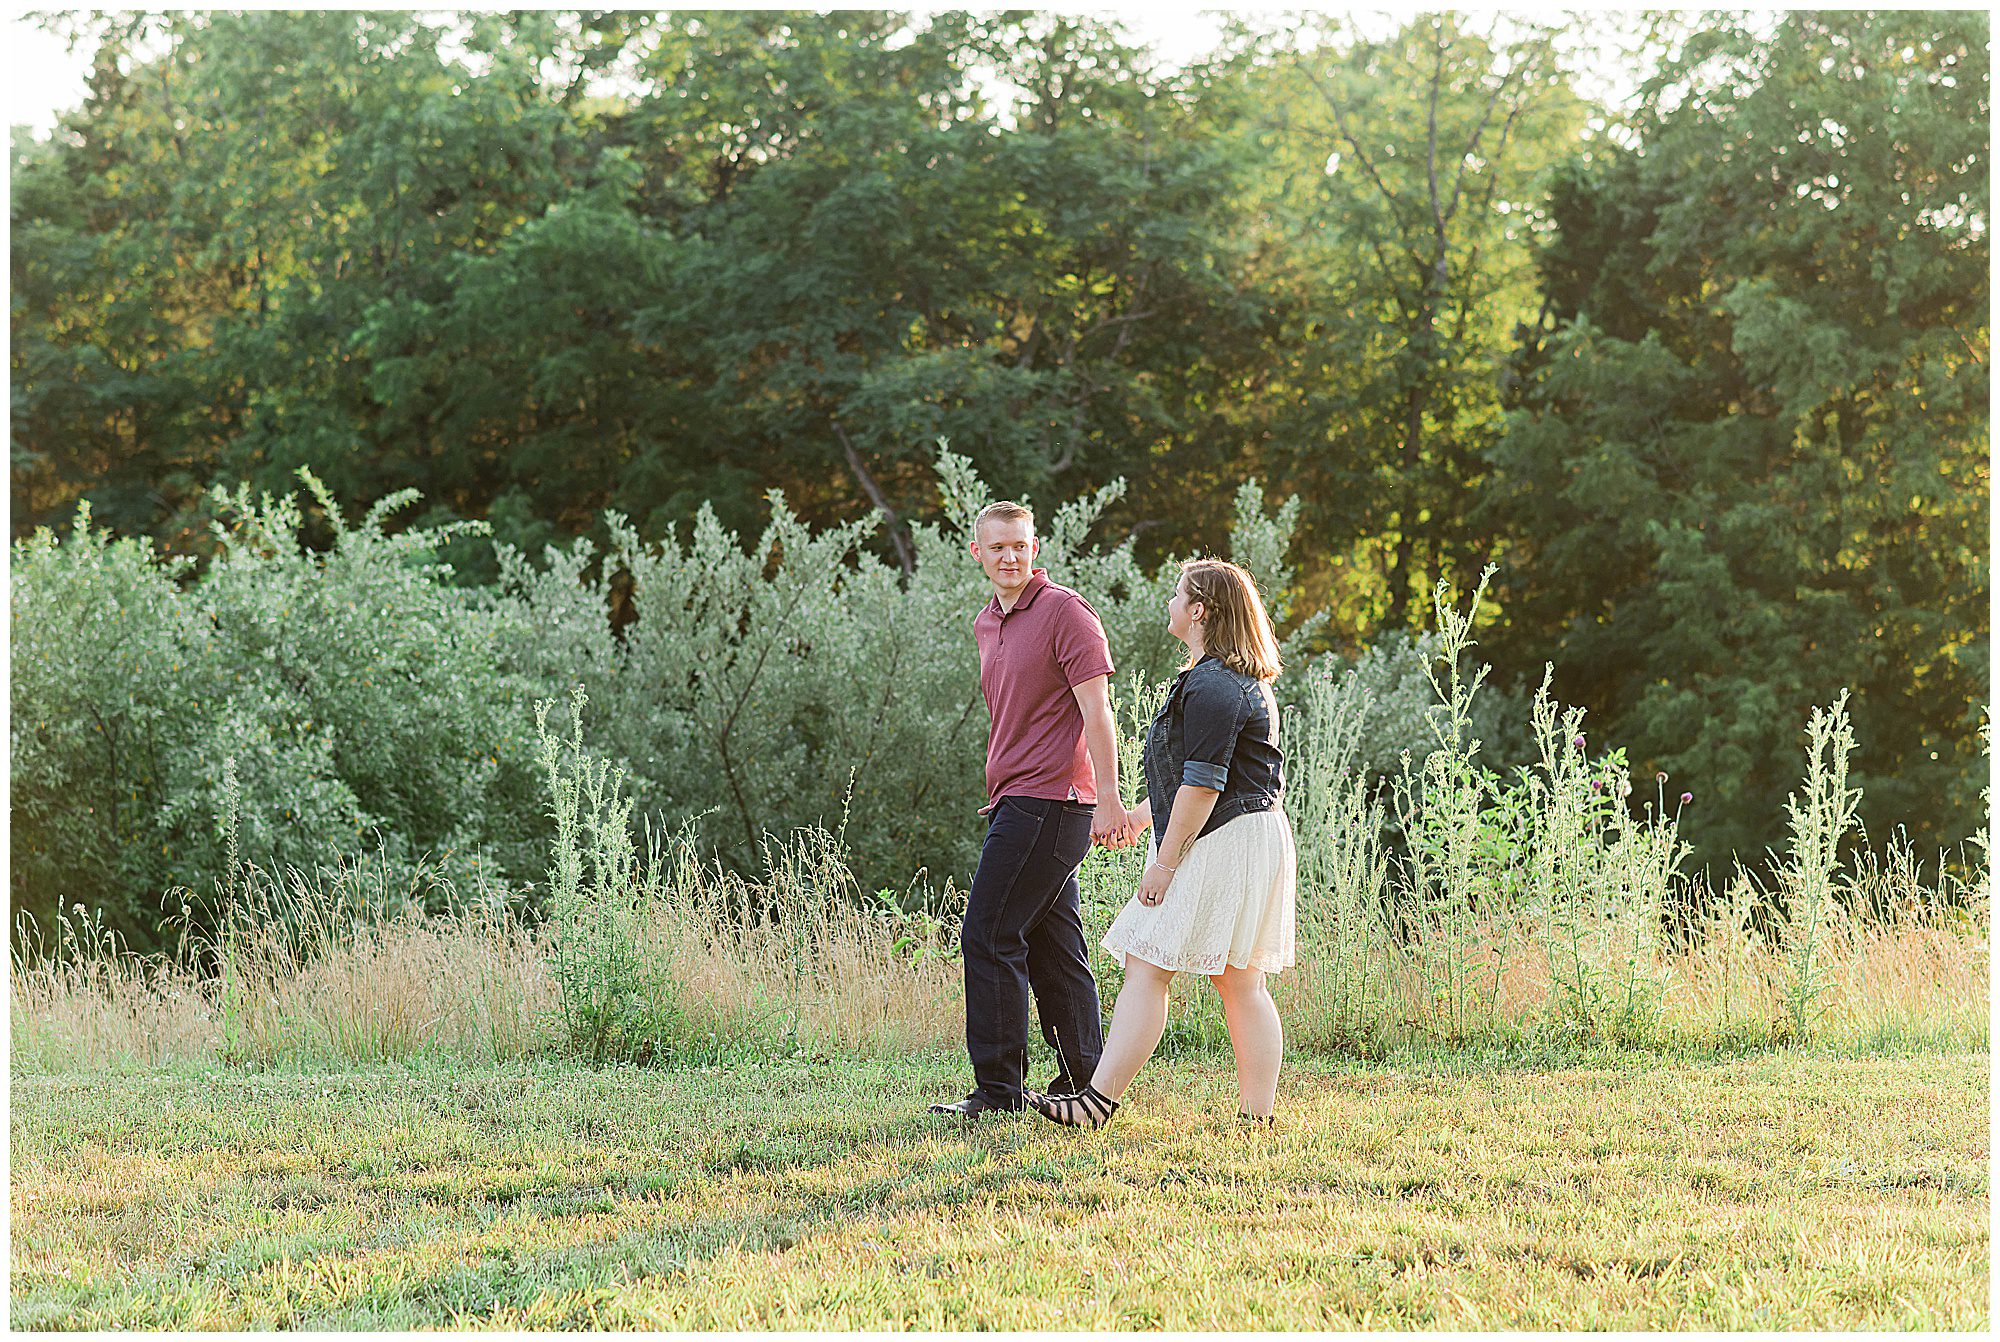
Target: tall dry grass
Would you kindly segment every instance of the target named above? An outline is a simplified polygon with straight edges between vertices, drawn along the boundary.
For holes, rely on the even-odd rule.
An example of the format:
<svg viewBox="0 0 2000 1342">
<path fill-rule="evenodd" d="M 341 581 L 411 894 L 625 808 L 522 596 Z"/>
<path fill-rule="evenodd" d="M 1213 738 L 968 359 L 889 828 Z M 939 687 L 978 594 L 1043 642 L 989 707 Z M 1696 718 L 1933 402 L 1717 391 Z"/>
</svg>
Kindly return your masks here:
<svg viewBox="0 0 2000 1342">
<path fill-rule="evenodd" d="M 135 957 L 84 934 L 58 959 L 16 958 L 9 999 L 13 1065 L 18 1071 L 131 1070 L 178 1064 L 313 1065 L 435 1057 L 477 1062 L 560 1052 L 554 981 L 538 933 L 511 915 L 408 913 L 353 929 L 306 956 L 295 945 L 244 947 L 233 1033 L 226 1028 L 221 982 L 165 957 Z M 720 1054 L 803 1051 L 831 1056 L 892 1055 L 957 1044 L 963 1019 L 961 972 L 946 921 L 921 949 L 889 917 L 825 909 L 789 923 L 776 916 L 741 923 L 658 910 L 644 937 L 673 984 L 682 1048 Z M 1824 947 L 1826 990 L 1816 1043 L 1825 1049 L 1871 1051 L 1930 1046 L 1987 1047 L 1989 948 L 1984 920 L 1905 917 L 1897 921 L 1851 918 L 1833 928 Z M 1752 929 L 1736 935 L 1713 921 L 1687 950 L 1661 956 L 1655 970 L 1668 986 L 1656 1031 L 1638 1043 L 1673 1049 L 1735 1048 L 1790 1043 L 1787 956 Z M 1424 975 L 1400 974 L 1368 1014 L 1357 1018 L 1339 966 L 1307 942 L 1296 967 L 1272 981 L 1291 1045 L 1318 1052 L 1372 1052 L 1445 1037 L 1452 1009 L 1426 996 Z M 1461 952 L 1471 971 L 1496 975 L 1495 1008 L 1462 1043 L 1565 1036 L 1547 961 L 1530 938 L 1515 934 L 1476 941 Z M 1220 1037 L 1212 996 L 1192 984 L 1180 997 L 1181 1033 Z"/>
<path fill-rule="evenodd" d="M 78 909 L 60 919 L 53 947 L 31 925 L 18 929 L 11 980 L 10 1029 L 15 1067 L 36 1070 L 151 1067 L 178 1062 L 222 1061 L 250 1065 L 380 1061 L 430 1055 L 494 1062 L 546 1050 L 553 985 L 532 930 L 502 908 L 425 913 L 423 896 L 436 893 L 440 878 L 428 863 L 417 862 L 402 890 L 389 890 L 390 867 L 378 857 L 305 872 L 288 868 L 281 876 L 244 863 L 212 907 L 183 906 L 177 941 L 169 953 L 138 957 Z"/>
<path fill-rule="evenodd" d="M 561 1040 L 554 981 L 536 931 L 508 916 L 407 914 L 355 931 L 311 960 L 268 946 L 244 951 L 254 961 L 229 990 L 164 956 L 137 957 L 109 947 L 58 960 L 16 964 L 10 979 L 12 1066 L 20 1071 L 133 1070 L 180 1064 L 309 1065 L 401 1060 L 427 1056 L 479 1062 L 558 1053 Z M 913 961 L 878 919 L 834 919 L 811 956 L 798 956 L 790 939 L 766 925 L 732 928 L 660 917 L 648 940 L 676 984 L 674 1007 L 685 1032 L 681 1047 L 725 1053 L 772 1050 L 897 1055 L 955 1040 L 961 1019 L 959 962 L 941 954 Z"/>
<path fill-rule="evenodd" d="M 1426 1041 L 1453 1040 L 1467 1044 L 1592 1038 L 1567 1012 L 1544 944 L 1521 927 L 1490 933 L 1476 930 L 1456 952 L 1467 974 L 1492 985 L 1479 1015 L 1469 1020 L 1436 996 L 1431 975 L 1391 966 L 1382 976 L 1388 986 L 1367 1014 L 1356 1015 L 1349 986 L 1353 971 L 1302 944 L 1297 966 L 1271 983 L 1291 1043 L 1316 1050 L 1373 1052 Z M 1986 917 L 1957 913 L 1897 919 L 1844 918 L 1822 933 L 1820 1005 L 1811 1042 L 1826 1049 L 1860 1051 L 1936 1046 L 1980 1048 L 1988 1046 L 1990 949 Z M 1603 1041 L 1656 1048 L 1706 1050 L 1798 1043 L 1791 1007 L 1793 963 L 1785 951 L 1754 930 L 1736 932 L 1713 918 L 1681 949 L 1658 954 L 1641 967 L 1662 989 L 1658 1013 L 1646 1030 Z"/>
<path fill-rule="evenodd" d="M 762 873 L 752 878 L 702 860 L 685 832 L 668 841 L 669 855 L 649 865 L 665 873 L 638 908 L 633 937 L 637 960 L 656 969 L 655 980 L 669 999 L 659 1047 L 696 1053 L 746 1047 L 762 1052 L 894 1055 L 941 1043 L 957 1035 L 963 1000 L 954 921 L 907 913 L 886 897 L 866 898 L 857 887 L 837 836 L 809 827 L 783 839 L 767 837 L 761 847 Z"/>
<path fill-rule="evenodd" d="M 146 1069 L 176 1062 L 214 1059 L 220 1039 L 213 1012 L 197 979 L 166 958 L 130 956 L 77 906 L 58 921 L 56 946 L 44 947 L 33 923 L 17 925 L 10 985 L 10 1053 L 13 1069 L 28 1071 Z"/>
<path fill-rule="evenodd" d="M 276 878 L 246 866 L 216 922 L 191 917 L 172 954 L 134 956 L 79 911 L 60 920 L 53 945 L 24 927 L 10 979 L 12 1066 L 23 1071 L 124 1070 L 215 1061 L 252 1066 L 338 1064 L 436 1057 L 480 1063 L 564 1052 L 566 1042 L 549 945 L 553 932 L 502 908 L 425 913 L 419 900 L 381 914 L 379 880 L 356 866 Z M 962 1015 L 954 923 L 863 905 L 825 876 L 840 856 L 825 835 L 809 832 L 771 848 L 767 878 L 754 882 L 715 867 L 697 867 L 676 898 L 647 908 L 636 929 L 636 947 L 669 995 L 658 1015 L 673 1025 L 642 1056 L 787 1052 L 894 1055 L 956 1040 Z"/>
</svg>

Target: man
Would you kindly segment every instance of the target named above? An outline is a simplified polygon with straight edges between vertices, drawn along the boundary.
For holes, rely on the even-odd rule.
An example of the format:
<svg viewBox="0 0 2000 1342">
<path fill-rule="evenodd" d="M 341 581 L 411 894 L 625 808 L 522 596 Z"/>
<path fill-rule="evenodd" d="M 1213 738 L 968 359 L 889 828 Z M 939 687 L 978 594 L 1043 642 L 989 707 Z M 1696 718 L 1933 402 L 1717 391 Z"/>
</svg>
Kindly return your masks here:
<svg viewBox="0 0 2000 1342">
<path fill-rule="evenodd" d="M 1031 511 L 1017 503 L 992 503 L 976 517 L 970 550 L 992 584 L 993 598 L 973 621 L 984 693 L 991 718 L 987 772 L 989 826 L 962 927 L 968 1048 L 976 1085 L 964 1100 L 933 1105 L 932 1112 L 971 1118 L 992 1110 L 1022 1109 L 1030 992 L 1046 1038 L 1058 1054 L 1060 1070 L 1049 1089 L 1064 1094 L 1092 1077 L 1103 1047 L 1098 999 L 1081 922 L 1076 873 L 1093 840 L 1122 842 L 1130 823 L 1118 790 L 1116 730 L 1106 688 L 1113 668 L 1101 622 L 1085 599 L 1032 566 L 1039 547 Z"/>
</svg>

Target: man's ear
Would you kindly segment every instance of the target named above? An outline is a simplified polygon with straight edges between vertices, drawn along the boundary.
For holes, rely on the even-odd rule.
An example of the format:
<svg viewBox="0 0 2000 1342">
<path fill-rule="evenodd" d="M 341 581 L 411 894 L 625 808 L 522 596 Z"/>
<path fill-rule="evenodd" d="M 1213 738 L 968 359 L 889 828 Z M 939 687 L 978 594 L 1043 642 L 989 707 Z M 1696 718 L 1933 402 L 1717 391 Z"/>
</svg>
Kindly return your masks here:
<svg viewBox="0 0 2000 1342">
<path fill-rule="evenodd" d="M 973 540 L 968 543 L 968 548 L 971 555 L 976 559 L 980 559 L 980 547 L 977 540 Z"/>
</svg>

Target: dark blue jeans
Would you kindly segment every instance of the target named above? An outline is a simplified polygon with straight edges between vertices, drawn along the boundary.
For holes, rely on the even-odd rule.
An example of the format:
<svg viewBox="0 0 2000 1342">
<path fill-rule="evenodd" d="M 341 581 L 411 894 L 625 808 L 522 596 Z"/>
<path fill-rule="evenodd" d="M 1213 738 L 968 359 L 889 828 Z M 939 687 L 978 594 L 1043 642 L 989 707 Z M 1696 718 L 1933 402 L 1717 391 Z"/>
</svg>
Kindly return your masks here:
<svg viewBox="0 0 2000 1342">
<path fill-rule="evenodd" d="M 1063 1080 L 1081 1088 L 1093 1075 L 1103 1047 L 1099 1002 L 1080 917 L 1077 871 L 1090 846 L 1091 807 L 1074 802 L 1004 796 L 990 814 L 989 827 L 970 892 L 961 937 L 964 960 L 967 1046 L 979 1095 L 998 1107 L 1020 1108 L 1025 1077 L 1029 997 L 1032 992 L 1044 1039 L 1057 1051 Z"/>
</svg>

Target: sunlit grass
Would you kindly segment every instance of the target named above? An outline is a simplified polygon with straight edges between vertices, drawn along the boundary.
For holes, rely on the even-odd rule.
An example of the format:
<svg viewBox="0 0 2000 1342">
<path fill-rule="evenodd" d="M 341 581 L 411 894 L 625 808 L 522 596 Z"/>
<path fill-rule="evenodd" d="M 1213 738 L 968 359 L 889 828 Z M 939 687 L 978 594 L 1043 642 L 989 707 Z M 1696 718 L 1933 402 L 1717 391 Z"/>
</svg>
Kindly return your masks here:
<svg viewBox="0 0 2000 1342">
<path fill-rule="evenodd" d="M 9 983 L 12 1056 L 16 1071 L 129 1070 L 227 1060 L 253 1065 L 326 1065 L 430 1057 L 474 1064 L 562 1052 L 554 978 L 535 932 L 502 916 L 411 914 L 327 930 L 307 957 L 280 951 L 276 920 L 242 943 L 232 1040 L 216 981 L 163 959 L 122 956 L 103 946 L 55 960 L 16 964 Z M 661 908 L 640 928 L 643 950 L 663 965 L 681 1028 L 682 1059 L 807 1054 L 887 1056 L 952 1045 L 962 1036 L 962 989 L 948 925 L 926 933 L 923 946 L 898 945 L 898 925 L 853 906 L 823 903 L 784 922 L 739 922 Z M 1987 1047 L 1989 947 L 1985 920 L 1949 923 L 1924 914 L 1896 920 L 1838 920 L 1825 935 L 1815 1049 L 1860 1054 Z M 1755 935 L 1737 936 L 1718 924 L 1702 928 L 1688 948 L 1660 957 L 1665 1002 L 1646 1045 L 1695 1057 L 1788 1043 L 1784 956 Z M 1436 1029 L 1416 975 L 1397 979 L 1359 1020 L 1342 1000 L 1341 965 L 1308 939 L 1297 966 L 1272 981 L 1293 1050 L 1336 1055 L 1421 1045 Z M 1552 1013 L 1548 967 L 1530 938 L 1516 936 L 1497 974 L 1493 1013 L 1459 1047 L 1585 1044 Z M 1192 980 L 1177 984 L 1168 1040 L 1220 1044 L 1226 1035 L 1214 993 Z M 1475 926 L 1462 960 L 1475 972 L 1497 960 Z M 1094 960 L 1106 1002 L 1116 996 L 1117 970 L 1099 953 Z M 802 955 L 792 929 L 808 926 L 813 955 Z M 1108 920 L 1108 910 L 1090 907 L 1087 918 Z"/>
<path fill-rule="evenodd" d="M 1781 1052 L 1717 1063 L 1604 1052 L 1588 1065 L 1529 1070 L 1459 1053 L 1366 1066 L 1296 1065 L 1284 1078 L 1276 1133 L 1239 1131 L 1227 1057 L 1204 1052 L 1163 1059 L 1142 1075 L 1117 1123 L 1097 1135 L 1058 1130 L 1027 1114 L 965 1128 L 927 1118 L 923 1105 L 964 1085 L 956 1058 L 589 1071 L 533 1064 L 316 1073 L 15 1076 L 12 1087 L 13 1327 L 666 1327 L 691 1328 L 1983 1328 L 1987 1321 L 1987 1059 L 1969 1052 L 1859 1061 Z"/>
</svg>

